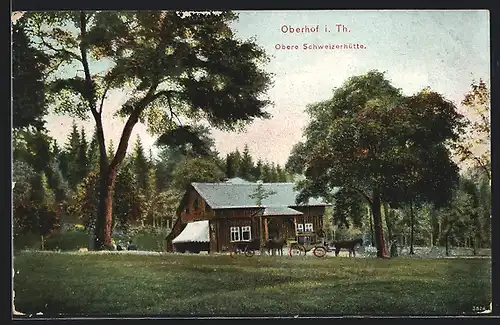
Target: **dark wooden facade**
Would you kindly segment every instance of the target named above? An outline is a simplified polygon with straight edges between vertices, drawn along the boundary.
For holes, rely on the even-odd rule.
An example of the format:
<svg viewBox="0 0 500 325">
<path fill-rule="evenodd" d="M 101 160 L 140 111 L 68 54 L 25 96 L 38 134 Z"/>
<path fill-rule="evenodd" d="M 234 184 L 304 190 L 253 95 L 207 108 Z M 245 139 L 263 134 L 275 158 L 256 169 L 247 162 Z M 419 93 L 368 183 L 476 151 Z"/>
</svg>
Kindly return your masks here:
<svg viewBox="0 0 500 325">
<path fill-rule="evenodd" d="M 195 221 L 205 220 L 209 220 L 210 237 L 209 252 L 221 252 L 225 251 L 232 245 L 231 238 L 231 227 L 240 227 L 251 226 L 251 238 L 259 238 L 263 241 L 273 237 L 278 238 L 296 239 L 298 235 L 296 231 L 296 223 L 313 224 L 313 232 L 323 229 L 323 217 L 325 210 L 325 206 L 309 206 L 291 207 L 291 208 L 304 214 L 300 215 L 263 215 L 264 208 L 246 208 L 212 209 L 196 191 L 191 187 L 184 197 L 177 212 L 177 219 L 170 234 L 166 237 L 167 243 L 166 247 L 168 251 L 176 250 L 170 242 L 181 233 L 187 223 Z"/>
</svg>

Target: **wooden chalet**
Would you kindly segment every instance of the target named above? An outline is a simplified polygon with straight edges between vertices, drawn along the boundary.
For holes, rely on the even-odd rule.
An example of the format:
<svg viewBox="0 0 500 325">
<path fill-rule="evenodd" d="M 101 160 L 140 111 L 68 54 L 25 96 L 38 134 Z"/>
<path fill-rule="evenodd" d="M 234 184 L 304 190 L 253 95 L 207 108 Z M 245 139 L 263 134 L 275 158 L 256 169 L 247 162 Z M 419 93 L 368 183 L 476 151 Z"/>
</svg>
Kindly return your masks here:
<svg viewBox="0 0 500 325">
<path fill-rule="evenodd" d="M 226 182 L 216 183 L 192 183 L 185 193 L 177 211 L 177 218 L 171 232 L 166 239 L 167 251 L 196 252 L 208 250 L 210 252 L 222 252 L 228 249 L 232 243 L 250 241 L 255 238 L 266 240 L 270 238 L 279 238 L 296 239 L 303 242 L 323 229 L 323 217 L 326 207 L 330 205 L 321 199 L 310 199 L 308 204 L 300 205 L 295 204 L 298 192 L 294 189 L 295 183 L 262 183 L 263 190 L 272 194 L 263 199 L 259 207 L 254 197 L 259 184 L 245 181 L 237 178 Z"/>
</svg>

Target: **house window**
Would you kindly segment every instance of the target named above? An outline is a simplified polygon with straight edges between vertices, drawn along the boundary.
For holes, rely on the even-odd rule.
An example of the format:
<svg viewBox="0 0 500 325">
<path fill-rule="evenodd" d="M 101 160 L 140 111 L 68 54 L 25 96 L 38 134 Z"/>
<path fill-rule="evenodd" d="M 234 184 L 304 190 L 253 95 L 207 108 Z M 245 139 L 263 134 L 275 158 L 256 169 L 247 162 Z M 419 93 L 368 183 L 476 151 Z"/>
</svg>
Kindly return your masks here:
<svg viewBox="0 0 500 325">
<path fill-rule="evenodd" d="M 242 227 L 241 228 L 241 233 L 242 241 L 250 241 L 251 239 L 251 226 L 244 226 Z"/>
<path fill-rule="evenodd" d="M 304 231 L 304 224 L 296 224 L 296 232 L 300 233 Z"/>
<path fill-rule="evenodd" d="M 313 224 L 311 223 L 307 223 L 303 226 L 305 226 L 305 232 L 313 232 Z"/>
<path fill-rule="evenodd" d="M 199 204 L 199 200 L 197 199 L 195 199 L 193 203 L 194 210 L 198 210 Z"/>
<path fill-rule="evenodd" d="M 210 212 L 211 210 L 210 206 L 206 203 L 205 204 L 205 210 L 206 212 Z"/>
<path fill-rule="evenodd" d="M 230 240 L 231 242 L 240 241 L 240 228 L 238 227 L 230 227 Z"/>
</svg>

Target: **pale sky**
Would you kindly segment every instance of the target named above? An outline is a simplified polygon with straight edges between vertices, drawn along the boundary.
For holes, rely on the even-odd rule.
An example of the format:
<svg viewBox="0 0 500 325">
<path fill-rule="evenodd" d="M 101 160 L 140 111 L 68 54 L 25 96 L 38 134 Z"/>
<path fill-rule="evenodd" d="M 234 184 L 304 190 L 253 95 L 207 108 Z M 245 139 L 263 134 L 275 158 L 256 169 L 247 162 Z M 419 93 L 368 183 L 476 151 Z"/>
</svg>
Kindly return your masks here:
<svg viewBox="0 0 500 325">
<path fill-rule="evenodd" d="M 274 118 L 267 120 L 257 120 L 240 133 L 228 133 L 214 130 L 212 134 L 216 142 L 216 149 L 223 155 L 238 148 L 242 151 L 246 142 L 253 157 L 284 165 L 293 145 L 301 140 L 303 128 L 307 125 L 308 117 L 304 111 L 305 105 L 330 98 L 334 87 L 339 87 L 348 77 L 365 73 L 370 70 L 386 71 L 386 77 L 406 94 L 410 95 L 428 86 L 459 106 L 472 81 L 482 79 L 490 86 L 490 56 L 489 11 L 446 11 L 249 11 L 239 12 L 239 20 L 232 25 L 238 38 L 247 39 L 253 36 L 271 57 L 271 62 L 266 66 L 266 70 L 275 74 L 273 87 L 268 94 L 275 105 L 266 109 Z M 124 93 L 115 90 L 109 97 L 105 105 L 104 128 L 106 139 L 113 139 L 116 148 L 124 122 L 110 116 L 124 100 Z M 47 117 L 47 126 L 51 134 L 62 144 L 66 141 L 72 122 L 71 118 L 51 115 Z M 363 44 L 364 49 L 303 50 L 303 43 L 320 45 L 333 44 Z M 145 126 L 138 124 L 133 131 L 129 151 L 138 134 L 146 148 L 152 147 L 156 139 L 148 135 Z M 301 28 L 319 26 L 319 32 L 296 34 L 282 32 L 283 25 Z M 298 45 L 299 50 L 277 50 L 275 44 Z M 336 24 L 343 24 L 350 32 L 337 32 Z M 90 122 L 80 123 L 91 133 L 94 123 Z M 325 32 L 326 24 L 331 32 Z"/>
</svg>

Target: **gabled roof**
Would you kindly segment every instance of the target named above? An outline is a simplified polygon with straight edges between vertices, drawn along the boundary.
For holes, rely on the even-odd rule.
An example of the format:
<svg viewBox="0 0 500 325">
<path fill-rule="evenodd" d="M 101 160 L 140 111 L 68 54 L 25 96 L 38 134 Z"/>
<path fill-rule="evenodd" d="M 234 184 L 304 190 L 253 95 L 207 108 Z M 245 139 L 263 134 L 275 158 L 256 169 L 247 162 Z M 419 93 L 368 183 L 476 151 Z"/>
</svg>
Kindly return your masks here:
<svg viewBox="0 0 500 325">
<path fill-rule="evenodd" d="M 266 207 L 263 213 L 264 216 L 277 216 L 292 215 L 290 216 L 297 215 L 302 215 L 303 213 L 294 209 L 286 207 Z"/>
<path fill-rule="evenodd" d="M 212 209 L 241 208 L 258 208 L 256 199 L 251 197 L 255 192 L 259 183 L 239 183 L 241 184 L 223 183 L 192 183 L 193 188 L 199 193 Z M 295 183 L 262 183 L 264 191 L 273 191 L 273 194 L 262 200 L 261 207 L 265 208 L 272 207 L 316 206 L 327 206 L 332 205 L 321 199 L 310 198 L 308 204 L 297 205 L 295 200 L 299 192 L 294 189 Z"/>
</svg>

